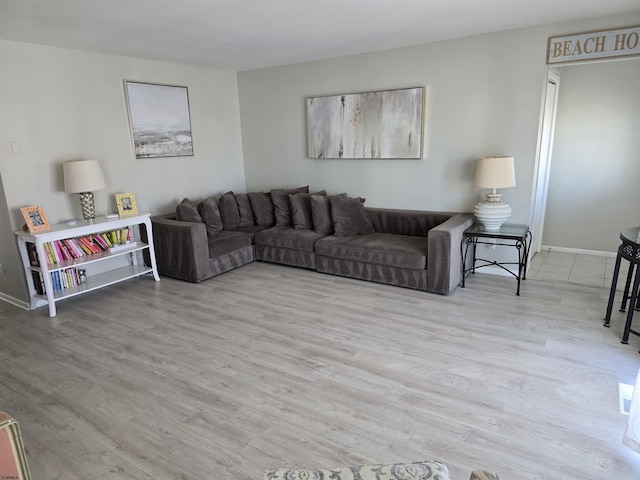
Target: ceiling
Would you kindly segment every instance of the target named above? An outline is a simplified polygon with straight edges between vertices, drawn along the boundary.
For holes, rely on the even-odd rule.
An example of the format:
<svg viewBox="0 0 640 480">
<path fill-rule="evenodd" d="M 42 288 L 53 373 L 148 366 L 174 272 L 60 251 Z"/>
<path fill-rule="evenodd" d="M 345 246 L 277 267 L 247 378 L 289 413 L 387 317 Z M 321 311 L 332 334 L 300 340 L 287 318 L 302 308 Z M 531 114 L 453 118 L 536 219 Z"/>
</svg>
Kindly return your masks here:
<svg viewBox="0 0 640 480">
<path fill-rule="evenodd" d="M 0 38 L 10 40 L 212 67 L 239 71 L 323 59 L 536 25 L 623 13 L 640 10 L 640 0 L 0 0 Z"/>
</svg>

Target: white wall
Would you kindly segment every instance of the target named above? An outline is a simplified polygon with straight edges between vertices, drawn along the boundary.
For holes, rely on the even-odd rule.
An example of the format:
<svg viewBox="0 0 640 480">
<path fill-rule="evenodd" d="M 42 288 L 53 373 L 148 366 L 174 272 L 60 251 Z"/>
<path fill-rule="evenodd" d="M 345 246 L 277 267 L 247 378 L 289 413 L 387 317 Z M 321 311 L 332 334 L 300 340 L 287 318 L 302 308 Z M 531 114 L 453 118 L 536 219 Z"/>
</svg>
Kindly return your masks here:
<svg viewBox="0 0 640 480">
<path fill-rule="evenodd" d="M 639 14 L 529 28 L 322 61 L 238 73 L 247 189 L 262 189 L 279 186 L 295 186 L 310 183 L 313 188 L 326 188 L 331 193 L 345 192 L 366 197 L 368 205 L 420 209 L 469 211 L 482 196 L 472 185 L 476 158 L 488 155 L 515 155 L 518 187 L 503 191 L 504 199 L 513 206 L 513 221 L 528 223 L 542 92 L 547 70 L 545 63 L 548 36 L 623 26 L 640 20 Z M 413 87 L 426 86 L 425 153 L 423 160 L 311 160 L 306 157 L 305 97 L 312 96 Z"/>
<path fill-rule="evenodd" d="M 640 190 L 638 184 L 640 174 L 640 59 L 561 67 L 561 82 L 550 176 L 548 203 L 543 234 L 543 245 L 548 246 L 578 248 L 590 250 L 614 252 L 619 244 L 619 232 L 627 227 L 640 225 Z"/>
<path fill-rule="evenodd" d="M 0 172 L 4 185 L 7 205 L 12 223 L 1 228 L 16 229 L 24 224 L 18 208 L 28 205 L 41 205 L 52 223 L 81 217 L 77 196 L 64 193 L 62 163 L 68 160 L 93 158 L 99 160 L 105 174 L 107 190 L 95 192 L 97 214 L 116 211 L 114 193 L 134 192 L 139 211 L 155 214 L 171 211 L 185 195 L 198 199 L 230 189 L 243 191 L 245 186 L 236 73 L 163 62 L 151 61 L 0 40 Z M 123 85 L 123 79 L 188 86 L 195 156 L 190 157 L 134 160 L 132 150 Z M 10 142 L 19 142 L 23 154 L 12 155 Z M 16 252 L 15 245 L 8 250 L 0 249 L 0 255 L 6 256 Z"/>
</svg>

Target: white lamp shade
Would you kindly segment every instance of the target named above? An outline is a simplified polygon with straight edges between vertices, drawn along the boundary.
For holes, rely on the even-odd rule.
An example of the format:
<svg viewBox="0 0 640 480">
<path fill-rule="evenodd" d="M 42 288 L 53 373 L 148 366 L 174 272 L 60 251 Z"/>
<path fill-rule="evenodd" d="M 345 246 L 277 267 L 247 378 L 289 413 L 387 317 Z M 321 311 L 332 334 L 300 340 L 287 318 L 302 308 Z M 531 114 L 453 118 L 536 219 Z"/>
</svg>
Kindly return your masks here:
<svg viewBox="0 0 640 480">
<path fill-rule="evenodd" d="M 89 192 L 106 188 L 105 181 L 99 164 L 97 160 L 80 160 L 76 161 L 64 162 L 63 167 L 65 192 L 70 193 L 74 193 Z"/>
<path fill-rule="evenodd" d="M 516 186 L 514 160 L 514 156 L 503 156 L 501 157 L 495 157 L 483 158 L 478 160 L 474 185 L 480 188 L 508 188 Z"/>
</svg>

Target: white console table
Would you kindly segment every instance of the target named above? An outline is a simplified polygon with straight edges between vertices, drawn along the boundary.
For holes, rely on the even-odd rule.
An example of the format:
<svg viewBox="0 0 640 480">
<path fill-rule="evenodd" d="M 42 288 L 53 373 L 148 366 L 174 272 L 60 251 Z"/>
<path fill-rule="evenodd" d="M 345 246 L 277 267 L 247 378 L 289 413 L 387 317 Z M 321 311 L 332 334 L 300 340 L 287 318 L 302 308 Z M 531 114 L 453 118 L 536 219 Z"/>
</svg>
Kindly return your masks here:
<svg viewBox="0 0 640 480">
<path fill-rule="evenodd" d="M 29 308 L 32 310 L 48 304 L 50 317 L 56 316 L 56 302 L 141 275 L 152 274 L 156 282 L 160 280 L 157 271 L 151 222 L 148 214 L 137 215 L 110 219 L 99 217 L 90 222 L 83 220 L 72 226 L 65 224 L 52 225 L 49 230 L 36 233 L 16 231 L 19 249 L 23 264 L 30 297 Z M 111 249 L 53 263 L 47 261 L 48 255 L 45 249 L 45 243 L 58 240 L 83 238 L 87 236 L 131 228 L 130 243 Z M 52 273 L 65 271 L 70 268 L 91 268 L 92 263 L 100 272 L 88 276 L 84 282 L 77 285 L 54 289 Z M 44 294 L 38 293 L 33 271 L 40 274 L 44 287 Z M 28 243 L 35 245 L 39 265 L 35 265 L 29 255 Z M 140 224 L 145 226 L 147 241 L 143 243 L 139 237 Z M 151 266 L 144 265 L 142 256 L 143 251 L 148 251 Z M 123 262 L 129 265 L 122 266 Z"/>
</svg>

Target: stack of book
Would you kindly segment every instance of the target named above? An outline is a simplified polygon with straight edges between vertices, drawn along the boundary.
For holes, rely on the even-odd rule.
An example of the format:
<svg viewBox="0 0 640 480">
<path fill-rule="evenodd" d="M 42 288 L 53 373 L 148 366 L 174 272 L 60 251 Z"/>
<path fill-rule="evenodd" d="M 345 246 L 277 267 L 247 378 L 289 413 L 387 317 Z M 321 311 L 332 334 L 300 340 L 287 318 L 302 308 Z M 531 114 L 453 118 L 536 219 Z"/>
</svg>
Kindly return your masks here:
<svg viewBox="0 0 640 480">
<path fill-rule="evenodd" d="M 131 232 L 129 228 L 125 228 L 120 230 L 85 236 L 53 241 L 44 243 L 44 248 L 47 255 L 47 262 L 49 266 L 63 261 L 76 259 L 84 256 L 101 253 L 123 245 L 129 245 L 131 237 Z"/>
</svg>

